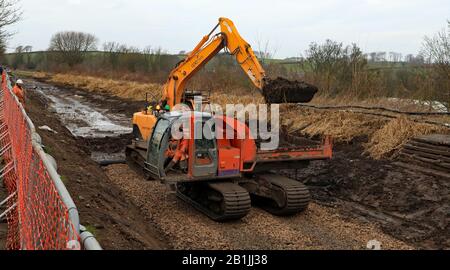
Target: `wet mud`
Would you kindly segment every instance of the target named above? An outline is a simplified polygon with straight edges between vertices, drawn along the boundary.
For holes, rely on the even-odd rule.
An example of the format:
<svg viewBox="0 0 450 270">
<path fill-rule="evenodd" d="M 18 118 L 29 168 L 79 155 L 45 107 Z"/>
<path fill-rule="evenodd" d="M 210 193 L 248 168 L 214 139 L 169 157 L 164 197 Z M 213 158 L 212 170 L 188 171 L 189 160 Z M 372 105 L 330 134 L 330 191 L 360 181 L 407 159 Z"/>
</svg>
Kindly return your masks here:
<svg viewBox="0 0 450 270">
<path fill-rule="evenodd" d="M 279 77 L 279 78 L 272 80 L 271 79 L 267 80 L 265 85 L 262 91 L 265 99 L 268 104 L 296 103 L 309 103 L 314 97 L 318 93 L 318 88 L 312 85 L 302 81 L 292 81 Z"/>
</svg>

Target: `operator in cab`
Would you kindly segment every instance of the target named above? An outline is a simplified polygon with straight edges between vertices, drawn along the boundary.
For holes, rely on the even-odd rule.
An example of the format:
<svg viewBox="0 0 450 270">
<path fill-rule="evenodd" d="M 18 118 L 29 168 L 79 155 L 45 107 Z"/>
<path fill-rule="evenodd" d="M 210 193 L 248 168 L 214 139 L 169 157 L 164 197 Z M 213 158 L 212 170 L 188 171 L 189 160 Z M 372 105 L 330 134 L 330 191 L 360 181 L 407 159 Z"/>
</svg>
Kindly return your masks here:
<svg viewBox="0 0 450 270">
<path fill-rule="evenodd" d="M 25 95 L 23 87 L 24 82 L 20 79 L 18 79 L 13 89 L 13 93 L 15 94 L 19 101 L 25 109 Z"/>
</svg>

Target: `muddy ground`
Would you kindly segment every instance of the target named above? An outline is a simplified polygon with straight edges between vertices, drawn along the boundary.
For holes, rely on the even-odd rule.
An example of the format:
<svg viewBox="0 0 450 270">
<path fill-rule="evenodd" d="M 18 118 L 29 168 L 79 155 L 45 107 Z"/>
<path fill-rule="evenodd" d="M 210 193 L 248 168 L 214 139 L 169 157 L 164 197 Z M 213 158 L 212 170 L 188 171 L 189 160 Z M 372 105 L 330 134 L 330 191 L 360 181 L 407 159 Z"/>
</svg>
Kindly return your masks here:
<svg viewBox="0 0 450 270">
<path fill-rule="evenodd" d="M 268 79 L 265 84 L 262 90 L 265 99 L 267 104 L 288 103 L 307 103 L 311 101 L 318 92 L 318 88 L 312 85 L 302 81 L 291 81 L 280 77 L 276 79 Z"/>
<path fill-rule="evenodd" d="M 316 201 L 306 213 L 290 218 L 274 217 L 257 208 L 253 208 L 249 216 L 238 222 L 223 224 L 213 222 L 178 200 L 161 185 L 155 182 L 147 182 L 124 165 L 114 165 L 102 168 L 90 159 L 91 152 L 116 152 L 126 145 L 126 135 L 102 140 L 95 138 L 75 138 L 49 107 L 48 101 L 35 90 L 28 93 L 29 99 L 28 111 L 36 126 L 47 125 L 59 133 L 39 130 L 49 151 L 59 162 L 60 172 L 66 180 L 68 188 L 80 209 L 81 220 L 94 228 L 104 247 L 111 249 L 135 248 L 246 249 L 364 249 L 368 240 L 376 239 L 382 242 L 385 248 L 449 248 L 448 237 L 448 185 L 436 179 L 406 172 L 393 166 L 390 161 L 375 161 L 362 157 L 361 141 L 356 141 L 351 144 L 337 145 L 335 159 L 330 162 L 313 162 L 308 169 L 296 173 L 295 177 L 309 185 Z M 126 101 L 120 99 L 87 93 L 72 89 L 64 89 L 69 93 L 82 95 L 101 109 L 122 114 L 131 118 L 132 113 L 141 107 L 143 103 Z M 31 86 L 39 83 L 27 81 Z M 404 243 L 393 238 L 398 238 L 408 243 Z M 291 171 L 284 173 L 295 174 Z"/>
<path fill-rule="evenodd" d="M 292 170 L 286 174 L 305 183 L 311 188 L 314 199 L 322 204 L 337 207 L 343 215 L 379 224 L 384 232 L 422 249 L 450 249 L 450 184 L 447 180 L 403 169 L 395 165 L 394 160 L 384 160 L 376 161 L 364 156 L 361 144 L 366 141 L 363 137 L 349 144 L 336 146 L 334 160 L 327 162 L 313 162 L 307 169 L 296 172 Z"/>
</svg>

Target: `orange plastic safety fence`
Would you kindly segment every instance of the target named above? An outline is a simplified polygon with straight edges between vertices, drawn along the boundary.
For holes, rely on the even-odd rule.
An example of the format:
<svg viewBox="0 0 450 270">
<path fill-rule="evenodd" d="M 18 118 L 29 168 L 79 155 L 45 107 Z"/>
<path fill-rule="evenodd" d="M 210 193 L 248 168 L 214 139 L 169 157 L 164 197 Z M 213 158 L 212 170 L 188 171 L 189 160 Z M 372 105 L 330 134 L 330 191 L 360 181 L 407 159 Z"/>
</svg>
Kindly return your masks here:
<svg viewBox="0 0 450 270">
<path fill-rule="evenodd" d="M 8 229 L 7 249 L 40 250 L 50 250 L 73 249 L 75 243 L 79 243 L 79 235 L 69 216 L 69 211 L 60 196 L 53 180 L 50 176 L 48 170 L 39 154 L 33 145 L 33 132 L 30 127 L 22 107 L 12 93 L 10 85 L 6 79 L 2 84 L 0 96 L 0 116 L 0 147 L 3 160 L 2 178 L 5 186 L 11 197 L 6 208 L 12 210 L 7 213 Z"/>
</svg>

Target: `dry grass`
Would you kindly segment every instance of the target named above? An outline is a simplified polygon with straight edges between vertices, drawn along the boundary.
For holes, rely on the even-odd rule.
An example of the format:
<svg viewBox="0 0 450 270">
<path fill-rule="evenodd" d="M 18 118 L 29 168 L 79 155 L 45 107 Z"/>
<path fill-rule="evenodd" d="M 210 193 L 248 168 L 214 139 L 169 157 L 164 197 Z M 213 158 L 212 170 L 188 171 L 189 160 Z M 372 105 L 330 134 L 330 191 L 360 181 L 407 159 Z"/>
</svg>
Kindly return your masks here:
<svg viewBox="0 0 450 270">
<path fill-rule="evenodd" d="M 333 137 L 335 141 L 342 142 L 349 142 L 358 137 L 367 136 L 371 136 L 378 130 L 384 126 L 388 121 L 383 118 L 373 116 L 369 116 L 355 113 L 334 111 L 335 112 L 325 111 L 320 111 L 305 109 L 301 109 L 289 106 L 288 106 L 282 114 L 282 123 L 287 126 L 293 132 L 301 132 L 301 133 L 309 136 L 324 135 L 329 135 Z"/>
<path fill-rule="evenodd" d="M 315 97 L 311 104 L 311 105 L 326 106 L 356 106 L 375 107 L 379 107 L 393 110 L 397 110 L 409 112 L 435 112 L 437 109 L 430 106 L 431 102 L 421 102 L 410 99 L 401 99 L 381 97 L 377 98 L 370 98 L 362 100 L 358 100 L 351 96 L 345 95 L 338 97 L 332 98 L 321 95 Z"/>
<path fill-rule="evenodd" d="M 19 70 L 21 71 L 17 71 L 13 72 L 19 77 L 31 77 L 37 79 L 44 79 L 49 77 L 49 74 L 44 72 L 32 71 L 25 71 Z"/>
<path fill-rule="evenodd" d="M 241 104 L 245 105 L 250 104 L 263 104 L 265 103 L 264 98 L 260 94 L 255 91 L 253 95 L 249 94 L 240 94 L 235 92 L 229 93 L 222 93 L 218 92 L 214 93 L 211 94 L 211 102 L 212 102 L 219 105 L 221 105 L 224 109 L 226 105 L 231 104 Z"/>
<path fill-rule="evenodd" d="M 414 122 L 405 115 L 391 120 L 382 117 L 359 114 L 350 112 L 330 111 L 321 111 L 306 109 L 300 109 L 293 106 L 287 106 L 283 108 L 282 119 L 282 123 L 287 126 L 290 132 L 303 134 L 307 136 L 328 135 L 332 136 L 336 142 L 347 143 L 358 137 L 367 137 L 369 142 L 364 145 L 366 154 L 370 155 L 374 159 L 388 158 L 394 156 L 408 140 L 412 138 L 433 133 L 450 134 L 450 129 L 434 125 Z"/>
<path fill-rule="evenodd" d="M 158 84 L 135 82 L 131 80 L 116 80 L 82 75 L 68 74 L 53 74 L 41 72 L 34 72 L 20 71 L 15 73 L 19 76 L 31 77 L 38 79 L 46 79 L 46 81 L 50 83 L 72 87 L 85 90 L 91 92 L 98 92 L 111 95 L 134 100 L 144 100 L 147 93 L 156 98 L 160 98 L 162 90 L 162 85 Z"/>
<path fill-rule="evenodd" d="M 141 100 L 145 99 L 145 94 L 149 93 L 156 98 L 161 98 L 162 84 L 145 83 L 131 80 L 119 79 L 113 79 L 73 74 L 53 74 L 40 72 L 19 71 L 15 73 L 20 76 L 31 77 L 38 79 L 46 79 L 50 83 L 72 87 L 85 90 L 91 92 L 99 92 L 117 96 L 123 98 L 127 98 L 135 100 Z M 264 103 L 263 97 L 255 90 L 242 89 L 238 90 L 229 91 L 225 93 L 219 90 L 213 92 L 210 97 L 212 103 L 220 105 L 224 107 L 228 104 L 242 104 L 246 105 L 251 103 L 256 104 L 260 104 Z"/>
<path fill-rule="evenodd" d="M 129 81 L 116 80 L 86 76 L 65 74 L 54 74 L 48 81 L 51 83 L 66 85 L 88 91 L 105 93 L 123 98 L 127 98 L 135 100 L 144 100 L 146 93 L 148 93 L 155 97 L 160 97 L 161 93 L 161 85 L 146 83 L 140 83 Z"/>
<path fill-rule="evenodd" d="M 365 145 L 367 151 L 373 158 L 378 159 L 397 153 L 401 149 L 403 145 L 407 143 L 409 139 L 420 136 L 435 133 L 450 134 L 450 130 L 447 128 L 441 127 L 434 125 L 418 123 L 410 120 L 407 117 L 403 116 L 389 122 L 371 136 L 369 143 Z"/>
</svg>

